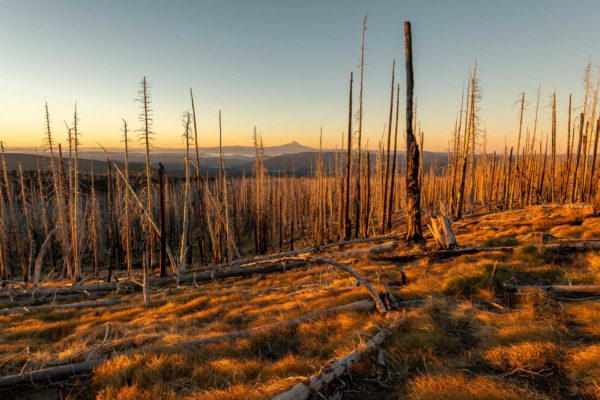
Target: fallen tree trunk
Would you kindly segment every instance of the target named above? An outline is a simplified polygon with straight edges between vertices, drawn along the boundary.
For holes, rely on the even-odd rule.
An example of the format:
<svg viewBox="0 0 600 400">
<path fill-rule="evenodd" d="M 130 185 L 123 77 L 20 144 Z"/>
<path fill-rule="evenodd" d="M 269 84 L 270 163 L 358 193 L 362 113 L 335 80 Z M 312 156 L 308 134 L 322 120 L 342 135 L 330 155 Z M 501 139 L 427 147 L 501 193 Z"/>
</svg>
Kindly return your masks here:
<svg viewBox="0 0 600 400">
<path fill-rule="evenodd" d="M 116 299 L 118 300 L 94 301 L 82 302 L 76 303 L 64 304 L 48 305 L 44 305 L 25 307 L 26 306 L 4 309 L 0 310 L 0 315 L 5 315 L 14 314 L 22 312 L 32 312 L 45 310 L 66 309 L 75 309 L 88 308 L 103 307 L 126 303 L 130 302 L 133 300 L 125 299 Z"/>
<path fill-rule="evenodd" d="M 398 263 L 405 263 L 414 261 L 419 259 L 426 258 L 442 259 L 469 254 L 476 254 L 482 252 L 492 252 L 496 251 L 505 252 L 511 252 L 518 246 L 500 246 L 498 247 L 476 247 L 441 250 L 434 250 L 422 252 L 405 254 L 382 255 L 378 254 L 370 254 L 368 257 L 374 260 L 395 262 Z M 600 250 L 600 241 L 596 240 L 584 240 L 576 242 L 574 241 L 563 243 L 556 243 L 546 244 L 539 246 L 540 249 L 554 252 L 558 254 L 566 254 L 584 251 Z"/>
<path fill-rule="evenodd" d="M 574 241 L 555 243 L 546 244 L 541 247 L 559 253 L 565 254 L 574 252 L 585 251 L 600 250 L 600 240 L 580 240 L 578 241 Z"/>
<path fill-rule="evenodd" d="M 352 366 L 365 355 L 379 348 L 387 337 L 389 331 L 384 329 L 379 332 L 368 342 L 349 354 L 324 368 L 321 373 L 313 375 L 285 392 L 274 397 L 273 400 L 305 400 L 309 398 L 311 394 L 324 388 L 336 379 L 348 373 Z M 392 330 L 396 328 L 400 322 L 399 318 L 387 329 Z"/>
<path fill-rule="evenodd" d="M 595 295 L 600 295 L 600 285 L 546 285 L 542 286 L 528 285 L 506 285 L 505 287 L 510 291 L 517 292 L 521 290 L 532 289 L 536 289 L 548 292 L 550 294 L 562 295 L 566 296 Z"/>
<path fill-rule="evenodd" d="M 88 299 L 92 299 L 97 298 L 102 296 L 102 292 L 98 292 L 96 293 L 84 293 L 68 295 L 63 295 L 54 297 L 46 296 L 48 297 L 22 298 L 13 300 L 7 299 L 9 300 L 0 301 L 0 309 L 15 307 L 34 306 L 40 305 L 48 303 L 52 303 L 58 300 L 62 302 L 70 300 L 77 301 L 77 300 L 82 301 Z"/>
<path fill-rule="evenodd" d="M 348 245 L 365 243 L 389 240 L 396 240 L 400 239 L 400 235 L 384 235 L 386 236 L 381 236 L 348 240 L 331 243 L 318 247 L 305 247 L 300 249 L 284 252 L 254 257 L 250 257 L 233 261 L 229 263 L 218 264 L 190 270 L 189 272 L 198 272 L 248 264 L 260 262 L 271 261 L 286 257 L 298 256 L 304 254 L 314 253 L 319 251 L 337 247 L 343 247 Z"/>
<path fill-rule="evenodd" d="M 57 296 L 101 292 L 110 292 L 120 290 L 141 290 L 141 283 L 134 281 L 125 281 L 117 283 L 98 283 L 89 285 L 48 288 L 7 293 L 0 293 L 0 298 L 13 298 L 53 296 Z M 190 282 L 210 281 L 214 279 L 244 276 L 248 276 L 260 273 L 267 273 L 283 271 L 300 267 L 306 265 L 306 260 L 301 262 L 293 263 L 286 265 L 280 262 L 276 262 L 255 267 L 246 267 L 240 266 L 223 268 L 212 270 L 184 274 L 179 279 L 179 283 Z M 178 280 L 176 276 L 168 276 L 163 278 L 157 277 L 151 277 L 149 284 L 154 287 L 172 284 L 177 284 Z"/>
<path fill-rule="evenodd" d="M 499 247 L 464 248 L 443 250 L 435 250 L 416 253 L 389 255 L 370 254 L 370 258 L 374 260 L 395 262 L 398 263 L 405 263 L 410 262 L 424 258 L 442 259 L 447 258 L 470 254 L 476 254 L 482 252 L 491 252 L 495 251 L 504 252 L 512 252 L 515 248 L 512 246 L 501 246 Z"/>
<path fill-rule="evenodd" d="M 99 359 L 91 360 L 78 363 L 51 367 L 25 373 L 7 376 L 0 378 L 0 387 L 8 387 L 20 384 L 26 384 L 36 382 L 71 378 L 79 374 L 90 371 L 94 367 L 101 364 L 106 361 L 106 357 Z"/>
</svg>

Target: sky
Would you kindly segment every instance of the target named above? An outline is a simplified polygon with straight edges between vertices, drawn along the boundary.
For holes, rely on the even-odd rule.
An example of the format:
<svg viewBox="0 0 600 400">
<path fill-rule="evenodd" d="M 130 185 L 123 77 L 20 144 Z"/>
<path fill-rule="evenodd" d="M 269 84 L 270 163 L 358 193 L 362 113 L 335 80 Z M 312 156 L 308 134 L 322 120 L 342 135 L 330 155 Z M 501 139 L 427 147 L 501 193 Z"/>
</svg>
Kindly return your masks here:
<svg viewBox="0 0 600 400">
<path fill-rule="evenodd" d="M 44 134 L 44 101 L 48 101 L 55 139 L 64 142 L 67 136 L 64 120 L 71 124 L 74 104 L 78 105 L 82 146 L 120 146 L 122 117 L 128 121 L 131 129 L 139 129 L 137 93 L 141 79 L 146 76 L 151 85 L 154 114 L 155 148 L 182 147 L 182 114 L 190 109 L 189 88 L 194 90 L 200 146 L 218 145 L 218 111 L 222 112 L 224 145 L 251 145 L 254 125 L 268 147 L 294 141 L 317 147 L 322 126 L 324 148 L 338 148 L 347 125 L 349 73 L 358 74 L 362 18 L 367 15 L 363 140 L 376 149 L 388 119 L 392 60 L 397 60 L 396 77 L 401 86 L 401 106 L 404 110 L 405 86 L 403 21 L 412 21 L 417 118 L 425 135 L 425 151 L 445 151 L 459 110 L 462 86 L 475 62 L 482 90 L 480 105 L 481 128 L 487 132 L 487 149 L 502 151 L 506 143 L 516 143 L 519 93 L 525 92 L 527 101 L 526 126 L 533 127 L 536 88 L 541 85 L 540 132 L 550 132 L 550 94 L 557 91 L 559 140 L 566 136 L 567 95 L 573 93 L 573 107 L 582 107 L 582 71 L 590 59 L 595 67 L 600 63 L 600 1 L 514 0 L 429 1 L 283 0 L 158 1 L 154 0 L 0 0 L 0 139 L 8 146 L 42 146 Z"/>
</svg>

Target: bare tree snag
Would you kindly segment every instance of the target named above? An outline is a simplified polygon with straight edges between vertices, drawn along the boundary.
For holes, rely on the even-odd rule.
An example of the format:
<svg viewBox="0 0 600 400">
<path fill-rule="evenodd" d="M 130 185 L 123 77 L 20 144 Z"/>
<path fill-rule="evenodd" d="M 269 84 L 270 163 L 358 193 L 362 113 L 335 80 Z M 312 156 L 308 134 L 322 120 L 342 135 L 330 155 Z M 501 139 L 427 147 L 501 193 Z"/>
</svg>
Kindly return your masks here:
<svg viewBox="0 0 600 400">
<path fill-rule="evenodd" d="M 453 249 L 458 247 L 458 245 L 449 220 L 447 216 L 440 216 L 438 217 L 433 217 L 428 225 L 429 228 L 434 238 L 440 249 Z"/>
<path fill-rule="evenodd" d="M 161 163 L 159 163 L 159 200 L 160 210 L 159 219 L 160 239 L 159 262 L 160 277 L 166 277 L 166 213 L 165 190 L 164 169 L 164 165 Z"/>
<path fill-rule="evenodd" d="M 362 32 L 361 56 L 360 65 L 360 76 L 359 99 L 358 124 L 357 139 L 357 162 L 356 185 L 356 199 L 355 206 L 356 204 L 355 217 L 355 237 L 360 237 L 361 203 L 362 199 L 361 192 L 362 164 L 362 135 L 363 113 L 363 93 L 364 71 L 365 39 L 365 33 L 367 29 L 367 16 L 363 17 Z"/>
<path fill-rule="evenodd" d="M 383 187 L 384 194 L 382 198 L 382 202 L 381 206 L 382 210 L 382 215 L 380 223 L 382 233 L 385 231 L 387 218 L 386 217 L 388 201 L 389 178 L 390 162 L 390 157 L 391 137 L 393 118 L 394 103 L 395 67 L 395 60 L 393 60 L 392 69 L 391 89 L 388 126 L 387 139 L 386 156 L 384 176 L 384 189 Z"/>
<path fill-rule="evenodd" d="M 391 172 L 391 178 L 389 200 L 388 204 L 387 229 L 390 230 L 392 226 L 392 216 L 394 209 L 394 205 L 395 183 L 395 179 L 397 168 L 397 146 L 398 132 L 399 110 L 400 84 L 397 84 L 396 95 L 395 127 L 394 130 L 394 146 L 392 162 Z"/>
<path fill-rule="evenodd" d="M 419 148 L 413 130 L 413 91 L 414 85 L 412 55 L 412 48 L 411 25 L 407 20 L 404 25 L 405 37 L 405 45 L 407 88 L 406 121 L 407 158 L 406 189 L 407 232 L 404 241 L 419 244 L 423 243 L 424 239 L 422 233 L 420 198 L 419 167 L 420 163 L 420 157 Z"/>
<path fill-rule="evenodd" d="M 352 121 L 353 117 L 352 108 L 352 98 L 353 78 L 353 74 L 351 71 L 350 76 L 349 99 L 348 131 L 347 134 L 348 140 L 347 145 L 347 149 L 345 189 L 344 221 L 345 232 L 344 236 L 347 241 L 351 238 L 351 229 L 352 231 L 350 212 L 350 181 L 351 177 L 352 139 Z"/>
</svg>

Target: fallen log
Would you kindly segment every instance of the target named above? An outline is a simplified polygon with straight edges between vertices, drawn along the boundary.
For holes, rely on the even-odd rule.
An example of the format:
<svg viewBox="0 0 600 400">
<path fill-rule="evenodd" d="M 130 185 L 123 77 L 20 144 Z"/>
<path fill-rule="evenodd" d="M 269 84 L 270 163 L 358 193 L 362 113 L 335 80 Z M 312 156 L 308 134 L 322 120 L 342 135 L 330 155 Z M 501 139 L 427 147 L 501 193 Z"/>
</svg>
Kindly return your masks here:
<svg viewBox="0 0 600 400">
<path fill-rule="evenodd" d="M 8 387 L 21 384 L 27 384 L 42 381 L 46 381 L 64 379 L 75 377 L 75 376 L 89 371 L 94 367 L 101 364 L 106 361 L 106 358 L 99 358 L 101 359 L 90 360 L 79 363 L 57 366 L 19 374 L 0 377 L 0 387 Z"/>
<path fill-rule="evenodd" d="M 600 240 L 580 240 L 578 241 L 574 241 L 554 243 L 547 244 L 540 246 L 544 249 L 551 250 L 558 253 L 563 254 L 582 251 L 587 251 L 600 250 Z"/>
<path fill-rule="evenodd" d="M 101 292 L 111 292 L 119 290 L 125 290 L 136 291 L 141 290 L 140 284 L 135 281 L 121 281 L 123 282 L 100 283 L 78 286 L 67 286 L 24 291 L 7 293 L 0 293 L 0 298 L 48 297 Z M 274 272 L 278 272 L 300 267 L 306 265 L 306 261 L 287 264 L 276 262 L 260 266 L 254 268 L 238 266 L 184 274 L 180 276 L 179 283 L 190 282 L 210 281 L 222 278 L 245 276 L 261 273 L 264 274 Z M 177 276 L 171 275 L 163 278 L 157 277 L 151 277 L 149 284 L 153 287 L 162 286 L 170 284 L 178 284 Z"/>
<path fill-rule="evenodd" d="M 382 344 L 391 330 L 395 329 L 399 324 L 401 319 L 396 319 L 388 329 L 382 330 L 378 333 L 370 340 L 366 344 L 362 345 L 354 351 L 324 368 L 321 372 L 310 377 L 285 392 L 274 397 L 273 400 L 305 400 L 309 398 L 311 394 L 324 388 L 336 379 L 348 373 L 352 366 L 365 355 L 379 348 Z"/>
<path fill-rule="evenodd" d="M 194 280 L 194 274 L 198 274 L 195 279 L 200 281 L 207 280 L 201 277 L 203 273 L 215 274 L 213 276 L 226 277 L 221 275 L 221 271 L 216 274 L 215 270 L 221 270 L 226 275 L 233 267 L 245 265 L 257 262 L 263 262 L 272 261 L 275 265 L 277 259 L 284 257 L 288 257 L 317 252 L 322 250 L 356 244 L 389 240 L 397 240 L 401 238 L 401 235 L 386 235 L 374 237 L 355 239 L 331 243 L 318 247 L 307 247 L 297 250 L 274 254 L 235 260 L 233 262 L 213 265 L 190 270 L 185 274 L 181 276 L 180 282 L 188 282 Z M 54 296 L 59 296 L 73 294 L 79 294 L 87 292 L 111 292 L 119 289 L 136 290 L 140 289 L 137 282 L 127 281 L 123 281 L 118 283 L 111 283 L 99 282 L 89 285 L 78 285 L 47 288 L 32 288 L 22 291 L 0 291 L 0 298 L 3 299 L 32 296 L 30 297 L 44 296 L 50 294 Z M 164 278 L 152 277 L 150 281 L 150 286 L 156 286 L 177 283 L 176 277 L 169 276 Z M 282 270 L 276 268 L 274 272 Z"/>
<path fill-rule="evenodd" d="M 55 297 L 45 297 L 23 298 L 12 300 L 6 300 L 0 301 L 0 309 L 18 307 L 35 306 L 49 303 L 53 303 L 56 301 L 64 302 L 67 301 L 82 301 L 88 299 L 92 299 L 97 298 L 102 296 L 102 292 L 98 292 L 96 293 L 84 293 L 68 295 L 63 295 Z"/>
<path fill-rule="evenodd" d="M 139 288 L 138 284 L 133 281 L 124 281 L 117 283 L 97 283 L 79 286 L 66 286 L 29 289 L 24 291 L 5 293 L 0 293 L 0 298 L 18 298 L 29 297 L 33 298 L 40 297 L 51 297 L 67 295 L 82 294 L 97 292 L 110 292 L 118 290 L 138 290 Z"/>
<path fill-rule="evenodd" d="M 492 252 L 496 251 L 503 252 L 512 252 L 515 247 L 513 246 L 500 246 L 498 247 L 463 248 L 443 250 L 435 250 L 415 253 L 387 255 L 371 254 L 370 257 L 372 260 L 396 262 L 397 263 L 406 263 L 425 258 L 441 259 L 470 254 L 476 254 L 482 252 Z"/>
<path fill-rule="evenodd" d="M 492 252 L 496 251 L 505 252 L 512 252 L 518 246 L 500 246 L 498 247 L 475 247 L 441 250 L 434 250 L 415 253 L 386 255 L 376 254 L 370 254 L 369 256 L 372 260 L 396 262 L 397 263 L 405 263 L 424 258 L 442 259 L 469 254 L 476 254 L 482 252 Z M 554 252 L 558 254 L 566 254 L 584 251 L 600 250 L 600 240 L 581 240 L 562 243 L 551 243 L 538 246 L 541 250 Z"/>
<path fill-rule="evenodd" d="M 44 305 L 33 306 L 27 307 L 23 306 L 19 307 L 4 309 L 0 310 L 0 315 L 5 315 L 14 314 L 22 312 L 29 312 L 53 310 L 58 309 L 75 309 L 88 308 L 103 307 L 126 303 L 131 302 L 131 299 L 119 299 L 115 300 L 93 301 L 66 304 Z"/>
<path fill-rule="evenodd" d="M 189 272 L 198 272 L 235 266 L 244 265 L 260 262 L 270 261 L 274 261 L 281 258 L 286 257 L 298 256 L 304 254 L 309 254 L 328 249 L 338 247 L 343 247 L 348 245 L 365 243 L 389 240 L 398 240 L 402 237 L 399 235 L 385 235 L 376 237 L 353 239 L 331 243 L 318 247 L 305 247 L 300 249 L 284 252 L 235 260 L 229 263 L 225 263 L 208 266 L 190 270 Z"/>
<path fill-rule="evenodd" d="M 600 295 L 600 285 L 542 285 L 538 286 L 534 285 L 505 285 L 505 288 L 510 291 L 516 292 L 529 289 L 535 289 L 547 292 L 554 295 L 572 296 L 591 295 L 591 296 Z"/>
</svg>

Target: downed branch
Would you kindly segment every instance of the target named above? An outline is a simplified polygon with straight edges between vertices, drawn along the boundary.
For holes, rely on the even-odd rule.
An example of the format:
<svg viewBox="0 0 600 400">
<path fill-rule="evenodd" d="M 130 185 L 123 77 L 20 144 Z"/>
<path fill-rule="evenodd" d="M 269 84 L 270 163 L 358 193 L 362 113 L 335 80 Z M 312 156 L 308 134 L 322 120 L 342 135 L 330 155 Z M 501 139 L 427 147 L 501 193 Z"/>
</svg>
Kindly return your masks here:
<svg viewBox="0 0 600 400">
<path fill-rule="evenodd" d="M 378 333 L 367 343 L 362 345 L 354 351 L 324 368 L 321 372 L 310 377 L 285 392 L 274 397 L 273 400 L 304 400 L 309 398 L 311 394 L 322 389 L 338 378 L 349 372 L 350 368 L 365 355 L 377 349 L 381 346 L 389 332 L 394 330 L 402 320 L 398 317 L 387 330 L 383 329 Z"/>
</svg>

